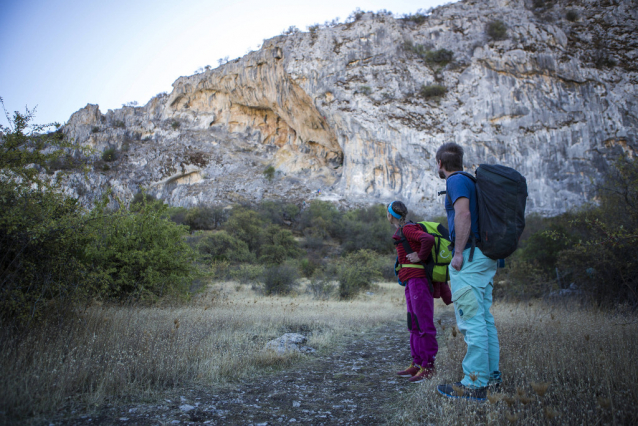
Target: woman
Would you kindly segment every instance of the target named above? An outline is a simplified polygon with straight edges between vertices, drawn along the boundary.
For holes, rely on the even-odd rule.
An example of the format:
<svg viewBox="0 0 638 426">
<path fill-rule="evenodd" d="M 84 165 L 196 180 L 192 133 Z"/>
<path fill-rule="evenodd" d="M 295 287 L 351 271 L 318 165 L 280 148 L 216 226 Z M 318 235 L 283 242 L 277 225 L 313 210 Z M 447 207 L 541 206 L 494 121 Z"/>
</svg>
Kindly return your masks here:
<svg viewBox="0 0 638 426">
<path fill-rule="evenodd" d="M 400 377 L 410 377 L 409 381 L 415 383 L 431 378 L 435 373 L 434 363 L 438 348 L 436 337 L 436 330 L 433 320 L 434 298 L 424 269 L 420 262 L 425 261 L 430 254 L 435 241 L 433 236 L 422 231 L 419 225 L 411 223 L 406 224 L 407 208 L 401 201 L 394 201 L 388 205 L 387 218 L 396 228 L 394 236 L 400 268 L 398 274 L 400 283 L 405 286 L 405 292 L 408 315 L 408 328 L 410 332 L 410 345 L 412 357 L 412 362 L 408 368 L 397 373 Z M 408 254 L 404 245 L 401 241 L 404 236 L 413 252 Z"/>
</svg>

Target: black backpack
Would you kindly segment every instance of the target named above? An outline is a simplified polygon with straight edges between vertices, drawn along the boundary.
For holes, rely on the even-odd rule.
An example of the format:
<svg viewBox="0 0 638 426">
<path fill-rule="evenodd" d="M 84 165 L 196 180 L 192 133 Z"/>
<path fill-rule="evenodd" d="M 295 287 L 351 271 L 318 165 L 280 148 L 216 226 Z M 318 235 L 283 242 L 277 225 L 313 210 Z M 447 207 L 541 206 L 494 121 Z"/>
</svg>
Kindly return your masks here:
<svg viewBox="0 0 638 426">
<path fill-rule="evenodd" d="M 476 184 L 479 232 L 480 240 L 476 242 L 473 231 L 471 232 L 472 244 L 469 261 L 473 260 L 474 247 L 478 246 L 485 256 L 495 260 L 504 259 L 510 255 L 516 250 L 519 239 L 525 227 L 525 214 L 526 200 L 528 195 L 525 177 L 515 170 L 506 166 L 481 164 L 476 171 L 476 178 L 467 172 L 456 172 L 449 175 L 461 174 L 473 180 Z"/>
</svg>

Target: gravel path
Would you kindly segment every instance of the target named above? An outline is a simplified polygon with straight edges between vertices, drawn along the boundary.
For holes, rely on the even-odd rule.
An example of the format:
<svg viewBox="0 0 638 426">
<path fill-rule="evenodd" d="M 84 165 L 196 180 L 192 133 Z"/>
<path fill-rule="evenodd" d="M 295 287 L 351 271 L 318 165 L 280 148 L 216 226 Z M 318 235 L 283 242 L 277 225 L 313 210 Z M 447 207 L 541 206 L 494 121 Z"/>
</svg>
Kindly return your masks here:
<svg viewBox="0 0 638 426">
<path fill-rule="evenodd" d="M 151 404 L 136 404 L 100 407 L 93 415 L 79 415 L 45 424 L 66 425 L 125 424 L 148 425 L 192 424 L 229 425 L 275 425 L 284 424 L 323 425 L 372 425 L 386 423 L 391 413 L 391 404 L 404 393 L 419 386 L 395 376 L 395 372 L 405 367 L 409 361 L 409 336 L 404 323 L 397 321 L 379 327 L 365 334 L 350 335 L 330 353 L 309 356 L 291 367 L 276 373 L 246 379 L 223 389 L 213 389 L 202 387 L 182 389 L 175 397 Z M 451 320 L 445 317 L 444 324 Z"/>
</svg>

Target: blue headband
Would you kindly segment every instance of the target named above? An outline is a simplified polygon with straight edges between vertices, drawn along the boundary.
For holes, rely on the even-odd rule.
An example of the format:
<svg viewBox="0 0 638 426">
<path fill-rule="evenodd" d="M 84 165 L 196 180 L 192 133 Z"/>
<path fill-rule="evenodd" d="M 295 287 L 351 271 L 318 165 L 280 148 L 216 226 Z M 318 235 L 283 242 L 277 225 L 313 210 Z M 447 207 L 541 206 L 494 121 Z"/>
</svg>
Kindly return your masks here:
<svg viewBox="0 0 638 426">
<path fill-rule="evenodd" d="M 392 208 L 392 206 L 394 202 L 393 202 L 389 204 L 388 208 L 388 212 L 394 217 L 398 219 L 401 219 L 401 216 L 393 211 Z"/>
</svg>

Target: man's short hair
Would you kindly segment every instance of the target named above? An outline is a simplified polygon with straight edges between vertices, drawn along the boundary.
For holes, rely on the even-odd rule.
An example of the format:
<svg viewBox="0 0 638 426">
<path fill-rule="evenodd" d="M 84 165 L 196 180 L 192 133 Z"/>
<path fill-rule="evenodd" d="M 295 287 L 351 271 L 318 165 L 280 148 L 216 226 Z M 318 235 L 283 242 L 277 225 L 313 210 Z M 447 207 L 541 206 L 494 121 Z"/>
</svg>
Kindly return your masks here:
<svg viewBox="0 0 638 426">
<path fill-rule="evenodd" d="M 441 160 L 442 167 L 449 172 L 456 171 L 463 171 L 463 156 L 464 152 L 462 147 L 454 142 L 450 142 L 442 145 L 438 150 L 436 154 L 436 159 L 437 163 Z"/>
</svg>

